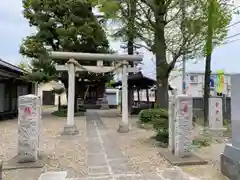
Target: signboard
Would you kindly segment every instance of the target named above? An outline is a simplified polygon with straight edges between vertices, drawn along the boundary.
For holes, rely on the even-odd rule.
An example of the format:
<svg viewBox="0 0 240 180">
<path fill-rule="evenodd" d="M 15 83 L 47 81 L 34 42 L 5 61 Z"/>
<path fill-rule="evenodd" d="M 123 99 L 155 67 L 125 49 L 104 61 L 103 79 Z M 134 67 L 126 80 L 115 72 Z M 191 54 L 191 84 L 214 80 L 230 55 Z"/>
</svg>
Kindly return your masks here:
<svg viewBox="0 0 240 180">
<path fill-rule="evenodd" d="M 211 75 L 213 76 L 210 77 L 210 87 L 211 89 L 215 89 L 216 83 L 216 76 Z"/>
</svg>

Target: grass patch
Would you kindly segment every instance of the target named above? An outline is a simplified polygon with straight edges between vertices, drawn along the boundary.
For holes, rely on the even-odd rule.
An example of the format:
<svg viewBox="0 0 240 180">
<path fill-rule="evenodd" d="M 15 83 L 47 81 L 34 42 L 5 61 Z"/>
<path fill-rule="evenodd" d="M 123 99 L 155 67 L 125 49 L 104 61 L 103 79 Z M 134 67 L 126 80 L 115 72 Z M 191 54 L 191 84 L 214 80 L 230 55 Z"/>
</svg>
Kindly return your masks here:
<svg viewBox="0 0 240 180">
<path fill-rule="evenodd" d="M 193 140 L 193 145 L 196 146 L 201 147 L 205 147 L 210 146 L 210 140 L 206 138 L 197 138 Z"/>
<path fill-rule="evenodd" d="M 62 117 L 67 117 L 67 110 L 65 109 L 63 109 L 59 111 L 55 111 L 51 113 L 53 116 Z M 73 115 L 76 116 L 84 116 L 84 112 L 82 111 L 78 112 L 77 112 Z"/>
<path fill-rule="evenodd" d="M 67 110 L 61 110 L 59 111 L 55 111 L 51 113 L 53 116 L 62 117 L 67 117 Z"/>
</svg>

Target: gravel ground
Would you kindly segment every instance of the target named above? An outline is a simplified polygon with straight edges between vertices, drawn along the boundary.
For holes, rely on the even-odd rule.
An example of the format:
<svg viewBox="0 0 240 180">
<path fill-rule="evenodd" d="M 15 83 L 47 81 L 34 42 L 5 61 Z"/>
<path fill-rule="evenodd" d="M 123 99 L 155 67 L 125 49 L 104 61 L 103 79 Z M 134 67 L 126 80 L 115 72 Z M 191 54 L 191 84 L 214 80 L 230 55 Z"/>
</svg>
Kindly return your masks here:
<svg viewBox="0 0 240 180">
<path fill-rule="evenodd" d="M 47 116 L 43 116 L 41 137 L 40 142 L 40 151 L 43 152 L 47 160 L 44 168 L 32 169 L 4 170 L 3 174 L 3 180 L 33 180 L 38 179 L 39 175 L 43 172 L 47 171 L 62 170 L 67 170 L 70 178 L 85 176 L 86 170 L 85 155 L 86 157 L 86 145 L 85 147 L 86 139 L 86 126 L 85 117 L 76 117 L 76 124 L 81 134 L 72 138 L 61 137 L 60 134 L 66 122 L 66 118 L 59 118 L 45 115 Z M 16 155 L 17 151 L 17 119 L 12 119 L 14 120 L 0 121 L 0 159 L 6 161 L 12 158 Z"/>
<path fill-rule="evenodd" d="M 155 133 L 151 130 L 147 130 L 139 128 L 136 123 L 138 118 L 136 117 L 132 117 L 128 120 L 131 122 L 131 132 L 127 134 L 120 134 L 116 132 L 117 127 L 121 120 L 121 117 L 115 118 L 111 118 L 103 117 L 102 119 L 108 130 L 108 133 L 112 133 L 112 137 L 117 137 L 117 141 L 124 152 L 126 156 L 128 156 L 130 160 L 129 162 L 134 168 L 138 172 L 146 174 L 147 173 L 153 173 L 157 171 L 157 169 L 162 170 L 166 168 L 172 166 L 158 153 L 157 143 L 151 138 Z M 206 180 L 226 180 L 226 178 L 222 176 L 220 172 L 213 166 L 211 162 L 207 165 L 189 166 L 180 167 L 183 171 L 195 177 Z M 212 151 L 216 151 L 213 148 Z"/>
<path fill-rule="evenodd" d="M 41 134 L 40 147 L 41 150 L 47 158 L 46 164 L 43 168 L 35 169 L 9 170 L 4 171 L 3 176 L 3 180 L 36 180 L 42 172 L 54 170 L 67 170 L 69 178 L 84 178 L 87 176 L 86 151 L 86 124 L 85 117 L 79 117 L 75 118 L 77 126 L 81 134 L 71 138 L 61 137 L 59 133 L 61 132 L 66 122 L 66 118 L 59 118 L 50 116 L 48 111 L 43 117 L 42 130 Z M 129 165 L 133 168 L 136 173 L 145 174 L 153 174 L 157 172 L 157 169 L 162 170 L 171 166 L 164 158 L 160 156 L 156 142 L 151 138 L 155 133 L 151 130 L 147 130 L 138 128 L 136 123 L 137 119 L 136 117 L 132 117 L 129 119 L 131 123 L 131 131 L 126 134 L 121 134 L 117 133 L 117 129 L 122 117 L 103 117 L 102 120 L 106 128 L 106 133 L 111 136 L 113 141 L 117 142 L 121 148 L 125 156 L 127 156 L 129 160 Z M 16 155 L 17 145 L 17 120 L 10 120 L 6 121 L 0 121 L 0 159 L 6 161 L 12 158 Z M 186 172 L 196 177 L 206 180 L 206 179 L 217 180 L 224 180 L 225 178 L 221 176 L 219 172 L 211 165 L 197 166 L 188 166 L 181 168 Z"/>
</svg>

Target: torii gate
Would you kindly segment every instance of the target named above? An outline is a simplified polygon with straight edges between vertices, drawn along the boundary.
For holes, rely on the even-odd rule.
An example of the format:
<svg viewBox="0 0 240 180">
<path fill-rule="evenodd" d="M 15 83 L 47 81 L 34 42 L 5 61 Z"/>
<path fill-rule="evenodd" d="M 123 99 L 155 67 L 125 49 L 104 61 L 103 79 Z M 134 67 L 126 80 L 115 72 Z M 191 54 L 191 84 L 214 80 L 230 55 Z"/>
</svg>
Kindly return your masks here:
<svg viewBox="0 0 240 180">
<path fill-rule="evenodd" d="M 60 59 L 67 60 L 67 65 L 56 65 L 56 71 L 68 71 L 68 96 L 67 119 L 67 123 L 64 129 L 63 135 L 74 135 L 79 133 L 75 125 L 74 119 L 75 87 L 75 71 L 86 71 L 96 73 L 105 73 L 109 72 L 118 71 L 122 72 L 122 104 L 123 102 L 122 111 L 122 121 L 119 125 L 118 133 L 125 133 L 129 132 L 128 111 L 128 72 L 136 72 L 139 70 L 136 68 L 128 67 L 128 62 L 138 62 L 142 61 L 143 57 L 139 55 L 127 55 L 107 54 L 87 53 L 65 52 L 59 52 L 53 51 L 49 53 L 49 54 L 52 59 Z M 77 60 L 82 61 L 88 60 L 97 61 L 97 66 L 83 66 L 79 64 Z M 114 66 L 103 66 L 103 61 L 112 61 Z"/>
</svg>

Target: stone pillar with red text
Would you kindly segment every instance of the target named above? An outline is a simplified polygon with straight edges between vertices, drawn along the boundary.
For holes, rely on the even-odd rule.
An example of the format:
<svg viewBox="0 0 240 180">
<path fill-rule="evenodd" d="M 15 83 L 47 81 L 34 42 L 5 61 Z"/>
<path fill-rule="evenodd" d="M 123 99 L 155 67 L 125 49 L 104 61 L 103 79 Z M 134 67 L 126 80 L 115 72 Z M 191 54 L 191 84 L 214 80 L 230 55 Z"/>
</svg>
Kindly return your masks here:
<svg viewBox="0 0 240 180">
<path fill-rule="evenodd" d="M 210 98 L 209 99 L 209 127 L 205 129 L 205 134 L 210 134 L 211 136 L 215 135 L 217 137 L 222 136 L 224 131 L 227 129 L 223 127 L 223 111 L 222 102 L 222 98 L 218 97 L 212 97 Z"/>
<path fill-rule="evenodd" d="M 18 102 L 19 105 L 18 110 L 18 148 L 17 161 L 20 163 L 30 162 L 34 162 L 38 160 L 39 152 L 39 138 L 40 134 L 41 112 L 41 100 L 39 96 L 33 95 L 32 94 L 28 95 L 20 96 Z"/>
<path fill-rule="evenodd" d="M 192 111 L 193 107 L 192 106 L 193 102 L 192 101 L 192 97 L 191 97 L 187 95 L 178 95 L 176 98 L 176 119 L 174 127 L 175 127 L 175 140 L 174 138 L 175 144 L 175 153 L 174 151 L 175 156 L 183 157 L 190 156 L 190 151 L 192 144 L 192 132 L 193 128 L 192 121 Z"/>
</svg>

